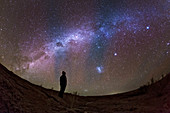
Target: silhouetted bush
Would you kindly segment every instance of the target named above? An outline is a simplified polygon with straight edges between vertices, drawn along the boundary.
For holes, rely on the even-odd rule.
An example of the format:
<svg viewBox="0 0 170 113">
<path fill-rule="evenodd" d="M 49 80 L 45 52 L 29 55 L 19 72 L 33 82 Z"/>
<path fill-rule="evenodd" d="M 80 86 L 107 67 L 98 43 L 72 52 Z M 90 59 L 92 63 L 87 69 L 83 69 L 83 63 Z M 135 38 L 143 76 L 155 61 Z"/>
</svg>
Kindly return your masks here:
<svg viewBox="0 0 170 113">
<path fill-rule="evenodd" d="M 154 82 L 153 76 L 151 79 L 151 84 L 155 83 Z"/>
<path fill-rule="evenodd" d="M 164 79 L 163 81 L 159 81 L 159 80 L 155 81 L 152 77 L 151 82 L 151 84 L 156 83 L 155 86 L 157 87 L 152 87 L 151 90 L 153 91 L 151 91 L 153 95 L 157 96 L 158 97 L 162 96 L 163 95 L 163 91 L 164 89 L 167 85 L 169 81 L 167 80 L 169 79 Z M 160 80 L 161 80 L 167 75 L 163 74 L 165 75 L 161 75 L 161 79 Z"/>
<path fill-rule="evenodd" d="M 77 92 L 73 92 L 71 104 L 70 103 L 70 108 L 73 108 L 74 104 L 77 100 L 78 92 L 76 91 Z"/>
</svg>

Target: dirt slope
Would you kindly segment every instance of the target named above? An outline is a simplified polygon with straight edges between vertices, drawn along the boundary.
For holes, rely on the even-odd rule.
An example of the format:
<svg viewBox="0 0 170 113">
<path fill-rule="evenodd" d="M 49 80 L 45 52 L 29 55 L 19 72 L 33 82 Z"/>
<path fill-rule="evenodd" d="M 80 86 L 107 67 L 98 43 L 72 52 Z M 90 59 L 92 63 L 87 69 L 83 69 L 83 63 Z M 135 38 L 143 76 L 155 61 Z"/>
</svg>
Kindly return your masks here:
<svg viewBox="0 0 170 113">
<path fill-rule="evenodd" d="M 161 80 L 151 85 L 142 87 L 139 89 L 129 92 L 115 95 L 105 96 L 94 96 L 88 97 L 78 96 L 70 94 L 65 94 L 64 99 L 58 98 L 58 92 L 35 85 L 19 77 L 10 71 L 0 64 L 0 113 L 170 113 L 170 74 L 169 74 Z"/>
<path fill-rule="evenodd" d="M 44 112 L 54 113 L 58 111 L 58 112 L 66 109 L 65 105 L 61 99 L 59 98 L 55 98 L 47 93 L 45 93 L 49 90 L 46 91 L 45 89 L 38 86 L 32 84 L 22 79 L 16 75 L 9 71 L 4 67 L 1 64 L 0 66 L 0 113 L 6 113 L 8 112 L 13 113 L 13 112 L 17 113 L 21 112 L 28 113 L 34 113 L 32 112 L 41 113 L 46 113 Z"/>
</svg>

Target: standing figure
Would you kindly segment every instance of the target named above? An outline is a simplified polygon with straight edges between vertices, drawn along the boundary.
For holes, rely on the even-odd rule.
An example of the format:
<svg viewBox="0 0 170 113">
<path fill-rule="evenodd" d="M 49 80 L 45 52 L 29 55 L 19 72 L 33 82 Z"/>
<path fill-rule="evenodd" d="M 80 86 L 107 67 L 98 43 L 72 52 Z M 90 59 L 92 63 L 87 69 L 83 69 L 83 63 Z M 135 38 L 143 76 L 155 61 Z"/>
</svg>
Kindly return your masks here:
<svg viewBox="0 0 170 113">
<path fill-rule="evenodd" d="M 60 78 L 60 88 L 59 97 L 63 98 L 63 96 L 67 83 L 66 72 L 62 71 L 62 74 Z"/>
</svg>

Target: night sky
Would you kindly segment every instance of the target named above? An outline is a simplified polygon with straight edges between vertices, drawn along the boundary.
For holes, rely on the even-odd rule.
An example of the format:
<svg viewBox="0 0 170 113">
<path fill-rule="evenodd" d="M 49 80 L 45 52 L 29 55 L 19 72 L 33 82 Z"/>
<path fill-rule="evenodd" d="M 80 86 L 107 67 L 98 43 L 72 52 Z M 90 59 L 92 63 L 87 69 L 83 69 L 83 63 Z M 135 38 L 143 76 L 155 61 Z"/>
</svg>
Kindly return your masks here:
<svg viewBox="0 0 170 113">
<path fill-rule="evenodd" d="M 33 83 L 57 90 L 59 90 L 59 78 L 61 74 L 61 71 L 66 71 L 68 83 L 66 91 L 71 93 L 76 91 L 82 95 L 105 95 L 129 91 L 135 89 L 148 82 L 153 77 L 158 80 L 161 75 L 170 72 L 170 0 L 0 0 L 0 62 L 14 72 L 23 78 Z"/>
</svg>

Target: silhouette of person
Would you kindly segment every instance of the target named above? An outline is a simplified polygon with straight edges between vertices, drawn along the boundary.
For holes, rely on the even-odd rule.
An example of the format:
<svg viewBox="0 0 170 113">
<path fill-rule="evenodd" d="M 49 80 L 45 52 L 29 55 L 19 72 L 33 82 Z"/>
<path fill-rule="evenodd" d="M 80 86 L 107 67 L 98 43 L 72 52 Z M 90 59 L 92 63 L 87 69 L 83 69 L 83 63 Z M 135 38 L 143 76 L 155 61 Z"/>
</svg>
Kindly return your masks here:
<svg viewBox="0 0 170 113">
<path fill-rule="evenodd" d="M 60 78 L 60 88 L 59 97 L 63 98 L 63 96 L 67 83 L 66 72 L 62 71 L 62 74 Z"/>
</svg>

